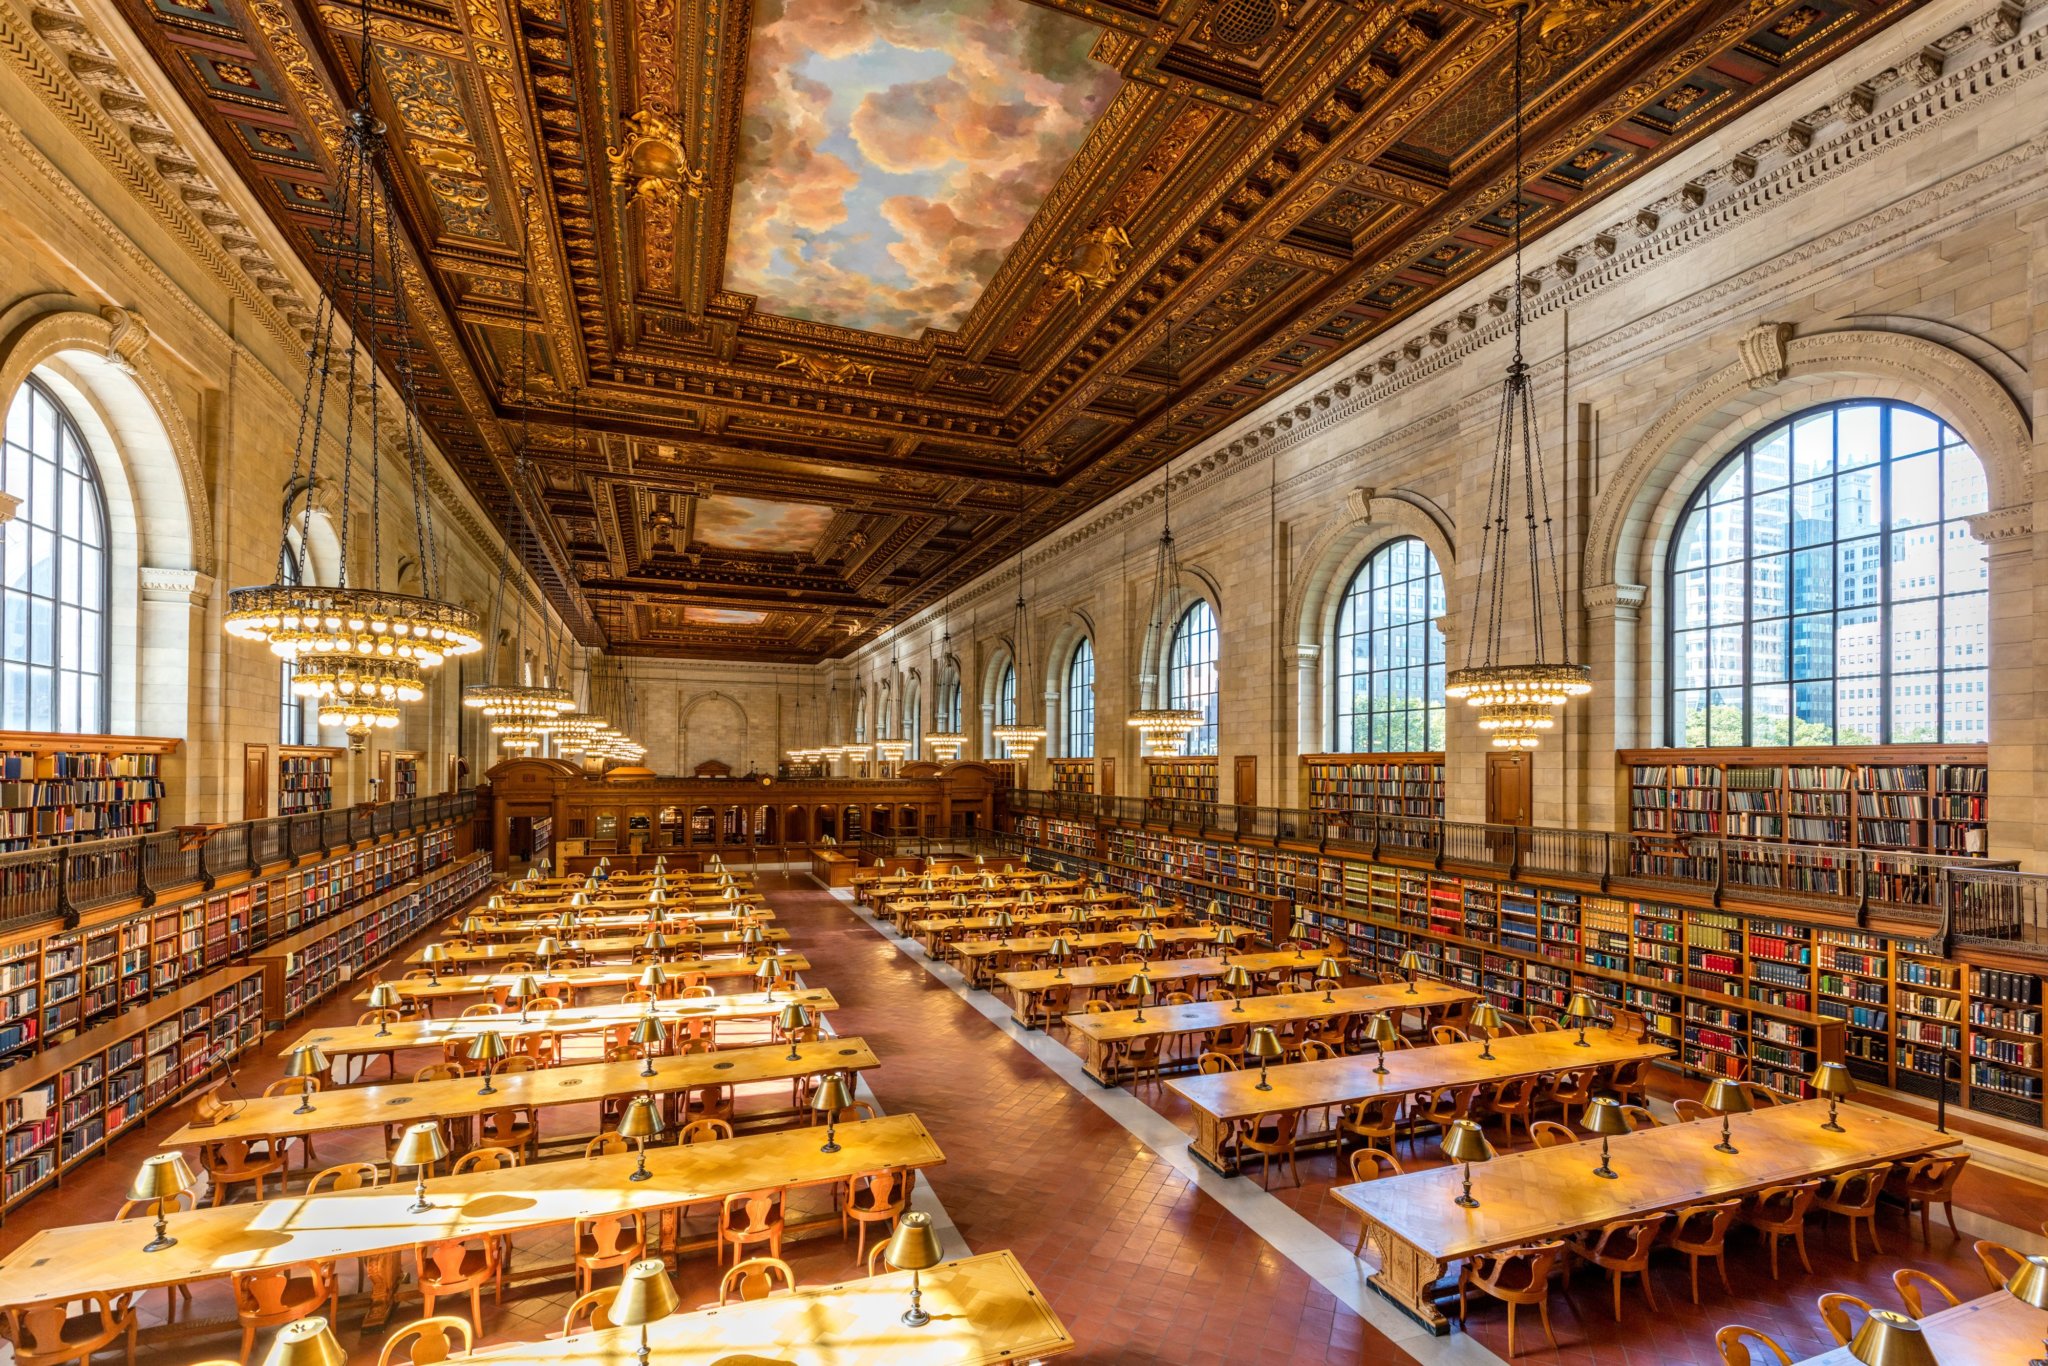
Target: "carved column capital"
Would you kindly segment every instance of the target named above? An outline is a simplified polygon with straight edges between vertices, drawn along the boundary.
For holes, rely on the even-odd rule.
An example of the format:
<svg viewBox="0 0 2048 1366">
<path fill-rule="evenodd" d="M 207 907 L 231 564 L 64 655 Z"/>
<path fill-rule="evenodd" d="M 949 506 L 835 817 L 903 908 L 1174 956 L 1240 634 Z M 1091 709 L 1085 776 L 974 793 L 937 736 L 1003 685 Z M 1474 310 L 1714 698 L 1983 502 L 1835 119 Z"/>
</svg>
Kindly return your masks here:
<svg viewBox="0 0 2048 1366">
<path fill-rule="evenodd" d="M 1972 535 L 1986 543 L 1988 554 L 1997 555 L 2030 549 L 2034 530 L 2032 505 L 2019 504 L 1972 516 L 1967 519 Z"/>
<path fill-rule="evenodd" d="M 214 584 L 213 578 L 196 570 L 144 567 L 139 570 L 141 602 L 181 602 L 190 607 L 203 607 L 210 597 Z"/>
<path fill-rule="evenodd" d="M 1629 621 L 1636 620 L 1647 597 L 1647 586 L 1634 584 L 1609 583 L 1589 586 L 1583 590 L 1582 597 L 1587 611 L 1594 617 Z"/>
</svg>

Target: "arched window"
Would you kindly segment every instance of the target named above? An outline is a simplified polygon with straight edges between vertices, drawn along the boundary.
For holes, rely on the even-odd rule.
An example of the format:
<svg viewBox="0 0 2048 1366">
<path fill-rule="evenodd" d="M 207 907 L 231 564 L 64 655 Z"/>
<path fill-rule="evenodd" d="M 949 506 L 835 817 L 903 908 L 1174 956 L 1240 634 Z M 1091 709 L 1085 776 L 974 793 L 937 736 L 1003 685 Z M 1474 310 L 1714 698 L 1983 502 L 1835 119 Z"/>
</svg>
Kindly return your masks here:
<svg viewBox="0 0 2048 1366">
<path fill-rule="evenodd" d="M 1017 720 L 1017 675 L 1014 662 L 1005 662 L 998 682 L 995 706 L 994 725 L 1015 725 Z"/>
<path fill-rule="evenodd" d="M 909 756 L 914 759 L 921 757 L 921 745 L 923 737 L 921 707 L 921 679 L 913 675 L 906 683 L 903 700 L 902 724 L 899 735 L 910 744 Z"/>
<path fill-rule="evenodd" d="M 861 744 L 867 742 L 868 718 L 868 698 L 863 692 L 857 700 L 854 727 L 854 743 Z"/>
<path fill-rule="evenodd" d="M 19 390 L 7 414 L 0 488 L 22 501 L 13 521 L 0 530 L 5 546 L 4 580 L 0 580 L 0 725 L 8 729 L 100 733 L 108 728 L 107 684 L 109 556 L 104 497 L 93 456 L 68 413 L 49 390 L 31 378 Z"/>
<path fill-rule="evenodd" d="M 1435 620 L 1446 611 L 1445 589 L 1437 560 L 1420 538 L 1404 537 L 1376 549 L 1355 572 L 1342 597 L 1333 640 L 1333 753 L 1441 751 L 1444 744 L 1445 709 L 1444 644 Z"/>
<path fill-rule="evenodd" d="M 941 681 L 935 717 L 937 729 L 940 733 L 961 734 L 963 690 L 960 675 L 956 666 L 948 665 L 947 670 Z"/>
<path fill-rule="evenodd" d="M 1204 723 L 1184 740 L 1182 753 L 1192 755 L 1212 755 L 1217 753 L 1217 668 L 1219 653 L 1217 621 L 1208 601 L 1199 598 L 1183 613 L 1173 631 L 1168 661 L 1167 682 L 1167 705 L 1172 708 L 1202 711 Z"/>
<path fill-rule="evenodd" d="M 308 717 L 314 706 L 313 700 L 296 696 L 293 690 L 296 671 L 295 662 L 283 659 L 280 663 L 281 692 L 280 705 L 280 744 L 297 746 L 317 743 L 317 721 Z M 287 536 L 280 558 L 282 584 L 297 584 L 302 582 L 303 570 L 293 536 Z"/>
<path fill-rule="evenodd" d="M 1066 758 L 1093 758 L 1095 733 L 1095 661 L 1091 642 L 1084 636 L 1072 652 L 1066 674 L 1064 721 Z"/>
<path fill-rule="evenodd" d="M 1899 403 L 1853 401 L 1802 413 L 1760 433 L 1717 465 L 1693 496 L 1677 526 L 1669 560 L 1672 743 L 1686 746 L 1983 742 L 1987 735 L 1987 560 L 1965 520 L 1988 506 L 1982 463 L 1954 429 L 1925 411 Z"/>
</svg>

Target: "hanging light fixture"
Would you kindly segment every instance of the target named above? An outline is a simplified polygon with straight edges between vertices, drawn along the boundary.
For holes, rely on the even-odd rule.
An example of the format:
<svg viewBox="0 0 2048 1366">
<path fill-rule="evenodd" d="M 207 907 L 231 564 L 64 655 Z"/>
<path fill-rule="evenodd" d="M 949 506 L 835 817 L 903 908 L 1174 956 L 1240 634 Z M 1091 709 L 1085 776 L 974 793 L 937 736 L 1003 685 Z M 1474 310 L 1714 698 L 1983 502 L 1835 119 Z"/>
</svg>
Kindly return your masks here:
<svg viewBox="0 0 2048 1366">
<path fill-rule="evenodd" d="M 890 734 L 892 720 L 899 720 L 892 708 L 883 705 L 881 699 L 890 695 L 887 691 L 878 690 L 877 733 L 875 752 L 879 762 L 893 766 L 903 761 L 911 749 L 911 745 L 901 737 Z M 896 636 L 892 634 L 889 662 L 889 686 L 892 690 L 900 676 L 900 662 L 898 656 Z"/>
<path fill-rule="evenodd" d="M 1027 534 L 1024 518 L 1025 507 L 1023 459 L 1020 451 L 1018 495 L 1016 511 L 1018 542 L 1016 563 L 1017 571 L 1017 595 L 1015 599 L 1011 640 L 1016 686 L 1012 721 L 992 727 L 991 738 L 1004 749 L 1007 757 L 1028 763 L 1034 751 L 1046 738 L 1045 728 L 1024 723 L 1027 688 L 1027 638 L 1028 616 L 1025 592 L 1024 564 Z"/>
<path fill-rule="evenodd" d="M 323 263 L 326 280 L 317 305 L 307 372 L 298 407 L 291 488 L 306 500 L 299 545 L 308 548 L 330 382 L 341 359 L 342 452 L 340 562 L 336 585 L 318 585 L 304 564 L 292 583 L 282 541 L 276 582 L 230 590 L 224 627 L 236 639 L 260 642 L 299 669 L 295 693 L 320 699 L 322 725 L 343 725 L 357 748 L 372 730 L 396 727 L 399 703 L 423 697 L 422 672 L 482 648 L 476 613 L 437 597 L 439 558 L 434 536 L 409 352 L 401 345 L 393 358 L 404 414 L 403 442 L 413 495 L 421 594 L 406 594 L 382 587 L 380 442 L 382 406 L 376 400 L 380 323 L 406 334 L 404 268 L 393 205 L 380 168 L 385 129 L 370 107 L 369 9 L 362 8 L 362 67 L 355 105 L 347 116 L 336 174 L 339 192 Z M 352 514 L 355 429 L 359 398 L 367 400 L 373 548 L 368 586 L 350 584 L 348 543 Z M 388 282 L 392 303 L 380 304 L 380 282 Z M 338 321 L 349 330 L 345 342 L 334 335 Z"/>
<path fill-rule="evenodd" d="M 958 760 L 966 745 L 967 736 L 957 729 L 937 729 L 924 735 L 924 743 L 930 747 L 936 760 L 941 763 L 950 763 Z M 952 657 L 952 641 L 950 633 L 950 593 L 942 608 L 943 635 L 938 654 L 934 659 L 932 676 L 938 689 L 938 700 L 942 706 L 946 695 L 943 680 L 947 663 Z"/>
<path fill-rule="evenodd" d="M 1175 610 L 1179 597 L 1181 572 L 1171 528 L 1171 461 L 1169 457 L 1162 483 L 1164 519 L 1156 553 L 1153 598 L 1154 608 L 1147 639 L 1158 642 L 1176 619 Z M 1199 730 L 1204 722 L 1204 712 L 1192 708 L 1157 707 L 1134 710 L 1129 716 L 1126 724 L 1139 731 L 1146 753 L 1160 757 L 1181 754 L 1188 736 Z"/>
<path fill-rule="evenodd" d="M 1526 9 L 1517 8 L 1515 38 L 1515 170 L 1513 319 L 1514 353 L 1501 392 L 1481 557 L 1482 592 L 1475 596 L 1472 631 L 1467 641 L 1466 666 L 1447 675 L 1446 695 L 1478 709 L 1478 725 L 1498 748 L 1535 749 L 1543 732 L 1554 727 L 1556 710 L 1592 691 L 1589 666 L 1572 662 L 1562 583 L 1548 505 L 1529 370 L 1523 355 L 1522 237 L 1523 29 Z M 1501 659 L 1501 639 L 1509 589 L 1505 579 L 1517 469 L 1531 581 L 1527 588 L 1534 638 L 1533 661 L 1511 663 Z M 1559 660 L 1546 657 L 1546 567 L 1557 620 Z M 1482 635 L 1485 641 L 1484 662 L 1473 663 Z"/>
</svg>

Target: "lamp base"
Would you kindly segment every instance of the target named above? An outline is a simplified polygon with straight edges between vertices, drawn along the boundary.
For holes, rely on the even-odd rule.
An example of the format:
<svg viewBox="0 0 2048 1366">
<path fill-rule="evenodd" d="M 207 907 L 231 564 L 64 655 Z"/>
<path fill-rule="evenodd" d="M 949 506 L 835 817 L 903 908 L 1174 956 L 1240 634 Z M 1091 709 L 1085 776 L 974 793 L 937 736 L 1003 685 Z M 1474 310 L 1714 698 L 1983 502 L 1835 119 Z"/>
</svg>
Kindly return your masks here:
<svg viewBox="0 0 2048 1366">
<path fill-rule="evenodd" d="M 905 1326 L 914 1327 L 922 1327 L 928 1325 L 931 1321 L 931 1315 L 918 1307 L 914 1307 L 900 1315 L 900 1320 Z"/>
<path fill-rule="evenodd" d="M 651 1179 L 652 1173 L 644 1168 L 630 1173 L 627 1179 L 634 1182 L 639 1182 Z"/>
<path fill-rule="evenodd" d="M 1592 1171 L 1595 1176 L 1606 1179 L 1618 1179 L 1618 1172 L 1603 1164 Z"/>
<path fill-rule="evenodd" d="M 154 1253 L 177 1245 L 178 1241 L 175 1237 L 160 1233 L 143 1247 L 143 1251 L 147 1253 Z"/>
<path fill-rule="evenodd" d="M 842 1150 L 841 1146 L 833 1141 L 829 1141 L 822 1145 L 819 1151 L 822 1153 L 835 1153 Z"/>
<path fill-rule="evenodd" d="M 479 1088 L 477 1095 L 490 1095 L 497 1094 L 497 1090 L 487 1079 L 485 1085 Z"/>
<path fill-rule="evenodd" d="M 315 1107 L 308 1102 L 302 1100 L 302 1103 L 291 1112 L 296 1115 L 301 1114 L 309 1114 L 315 1112 Z"/>
<path fill-rule="evenodd" d="M 415 1203 L 407 1207 L 406 1212 L 416 1214 L 428 1212 L 434 1208 L 433 1203 L 423 1199 L 416 1199 Z"/>
<path fill-rule="evenodd" d="M 1466 1195 L 1460 1195 L 1453 1200 L 1456 1205 L 1466 1208 L 1477 1208 L 1480 1204 L 1479 1199 Z"/>
<path fill-rule="evenodd" d="M 1715 1151 L 1731 1155 L 1737 1154 L 1740 1150 L 1726 1140 L 1713 1145 Z"/>
</svg>

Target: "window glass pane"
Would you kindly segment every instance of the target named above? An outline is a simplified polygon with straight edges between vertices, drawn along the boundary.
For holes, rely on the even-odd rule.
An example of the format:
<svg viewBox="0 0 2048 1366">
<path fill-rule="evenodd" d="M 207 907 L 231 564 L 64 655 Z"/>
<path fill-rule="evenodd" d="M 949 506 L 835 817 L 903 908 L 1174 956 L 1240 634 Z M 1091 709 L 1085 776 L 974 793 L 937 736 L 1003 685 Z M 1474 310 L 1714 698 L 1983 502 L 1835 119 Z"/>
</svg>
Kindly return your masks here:
<svg viewBox="0 0 2048 1366">
<path fill-rule="evenodd" d="M 1752 678 L 1758 682 L 1780 681 L 1788 677 L 1788 621 L 1782 618 L 1757 623 L 1752 626 L 1749 659 Z"/>
<path fill-rule="evenodd" d="M 5 545 L 4 573 L 0 573 L 0 658 L 37 667 L 0 672 L 0 712 L 14 725 L 35 729 L 105 730 L 104 691 L 95 677 L 103 666 L 107 590 L 102 503 L 92 456 L 63 407 L 33 378 L 16 393 L 7 418 L 4 458 L 0 458 L 6 491 L 22 500 L 14 521 L 0 535 Z"/>
<path fill-rule="evenodd" d="M 1891 457 L 1894 462 L 1902 462 L 1906 458 L 1936 449 L 1940 443 L 1940 424 L 1928 414 L 1906 407 L 1896 407 L 1891 410 Z"/>
<path fill-rule="evenodd" d="M 1794 716 L 1792 743 L 1826 745 L 1834 743 L 1833 728 L 1833 685 L 1828 683 L 1796 683 L 1793 688 Z"/>
<path fill-rule="evenodd" d="M 1438 566 L 1427 546 L 1413 537 L 1391 542 L 1373 552 L 1358 569 L 1339 604 L 1336 639 L 1331 643 L 1332 751 L 1417 751 L 1439 744 L 1443 725 L 1443 642 L 1435 620 L 1443 613 L 1444 590 Z"/>
<path fill-rule="evenodd" d="M 1988 509 L 1988 485 L 1981 462 L 1968 445 L 1956 444 L 1947 446 L 1944 457 L 1944 517 L 1956 518 L 1980 514 Z"/>
<path fill-rule="evenodd" d="M 1754 488 L 1760 491 L 1782 488 L 1787 482 L 1790 474 L 1790 439 L 1788 430 L 1780 426 L 1752 447 L 1750 458 L 1750 477 Z"/>
<path fill-rule="evenodd" d="M 1877 463 L 1882 455 L 1882 424 L 1884 408 L 1881 404 L 1850 404 L 1837 410 L 1837 443 L 1836 466 L 1841 469 L 1849 469 Z"/>
<path fill-rule="evenodd" d="M 1938 453 L 1930 452 L 1910 458 L 1893 460 L 1890 471 L 1890 519 L 1894 528 L 1933 522 L 1939 519 L 1941 504 L 1939 475 L 1940 461 Z"/>
<path fill-rule="evenodd" d="M 1983 743 L 1988 737 L 1987 710 L 1987 676 L 1983 670 L 1951 670 L 1943 676 L 1943 743 Z"/>
<path fill-rule="evenodd" d="M 1792 425 L 1793 475 L 1794 481 L 1804 481 L 1831 472 L 1834 464 L 1833 418 L 1831 413 L 1824 412 L 1796 420 Z"/>
<path fill-rule="evenodd" d="M 1215 615 L 1206 600 L 1198 600 L 1182 614 L 1171 639 L 1168 675 L 1168 707 L 1202 711 L 1204 723 L 1183 741 L 1183 754 L 1213 754 L 1217 752 L 1216 718 L 1218 694 L 1217 680 L 1218 636 Z"/>
<path fill-rule="evenodd" d="M 1893 743 L 1928 743 L 1936 741 L 1939 735 L 1939 696 L 1938 675 L 1931 673 L 1894 675 L 1891 684 L 1891 739 Z"/>
<path fill-rule="evenodd" d="M 1781 683 L 1752 687 L 1750 701 L 1751 745 L 1779 746 L 1789 744 L 1790 695 L 1789 686 Z"/>
<path fill-rule="evenodd" d="M 1793 520 L 1792 543 L 1796 546 L 1811 546 L 1831 540 L 1834 535 L 1834 482 L 1826 478 L 1795 485 L 1791 491 Z"/>
</svg>

